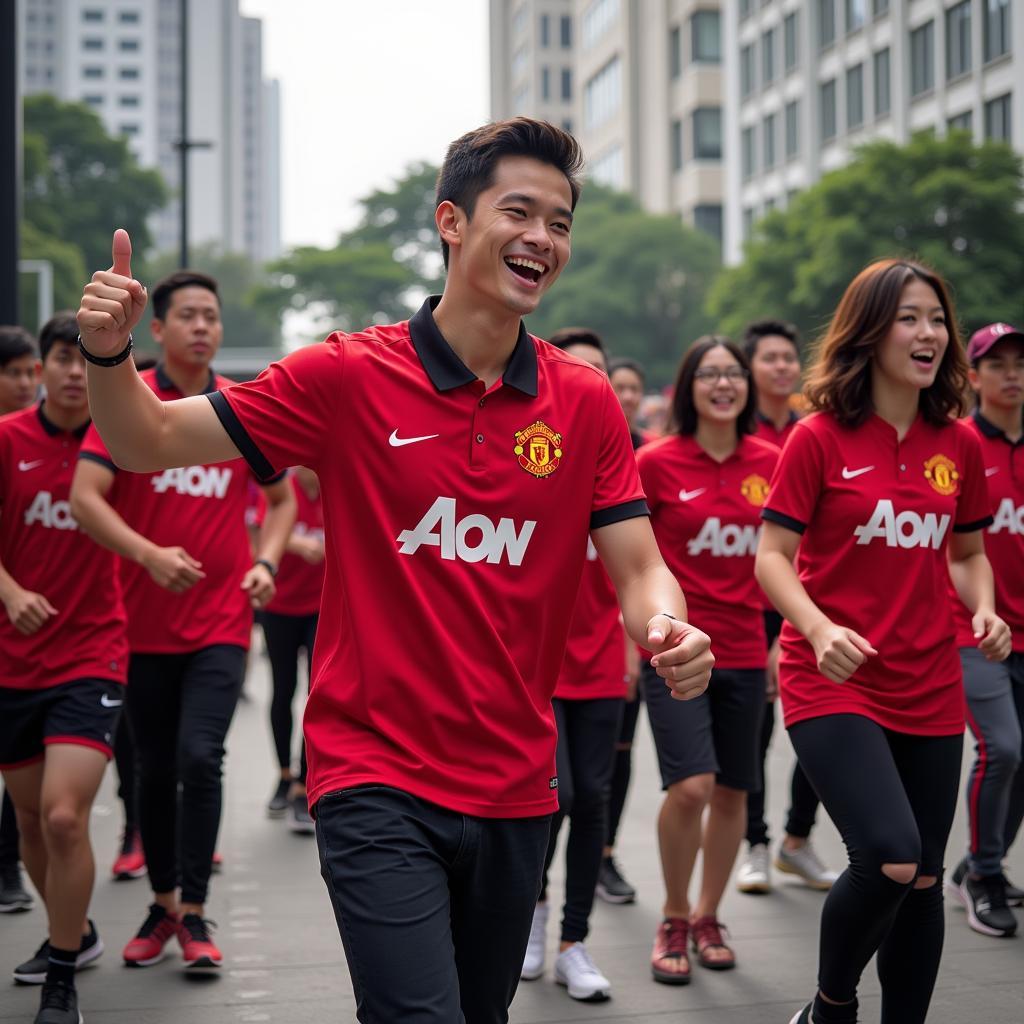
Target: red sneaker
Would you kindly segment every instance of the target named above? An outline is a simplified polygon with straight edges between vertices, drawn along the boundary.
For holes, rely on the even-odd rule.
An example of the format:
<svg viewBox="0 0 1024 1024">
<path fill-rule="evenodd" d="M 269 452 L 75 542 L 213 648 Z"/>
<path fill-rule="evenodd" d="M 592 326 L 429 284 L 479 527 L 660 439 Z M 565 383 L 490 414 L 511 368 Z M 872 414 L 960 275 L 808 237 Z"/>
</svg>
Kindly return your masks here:
<svg viewBox="0 0 1024 1024">
<path fill-rule="evenodd" d="M 112 875 L 115 880 L 127 880 L 143 877 L 146 873 L 146 862 L 139 832 L 133 829 L 124 831 L 122 842 L 122 848 L 112 867 Z"/>
<path fill-rule="evenodd" d="M 189 913 L 182 916 L 177 928 L 178 940 L 181 945 L 186 969 L 197 971 L 220 968 L 222 961 L 222 954 L 210 937 L 210 926 L 216 924 L 193 913 Z"/>
<path fill-rule="evenodd" d="M 170 913 L 159 905 L 154 903 L 150 906 L 147 918 L 134 938 L 130 940 L 123 950 L 123 958 L 126 965 L 134 967 L 144 967 L 152 965 L 163 959 L 166 954 L 165 945 L 175 934 L 180 924 L 178 916 Z"/>
</svg>

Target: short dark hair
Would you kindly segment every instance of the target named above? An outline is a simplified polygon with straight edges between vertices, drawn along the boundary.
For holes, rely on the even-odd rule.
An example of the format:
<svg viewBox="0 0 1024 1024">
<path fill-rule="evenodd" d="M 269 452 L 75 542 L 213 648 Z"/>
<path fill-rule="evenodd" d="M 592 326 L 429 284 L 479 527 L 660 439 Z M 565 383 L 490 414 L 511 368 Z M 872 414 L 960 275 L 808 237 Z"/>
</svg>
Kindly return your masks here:
<svg viewBox="0 0 1024 1024">
<path fill-rule="evenodd" d="M 711 334 L 698 338 L 688 349 L 681 362 L 674 382 L 671 409 L 670 429 L 684 436 L 694 435 L 697 428 L 697 415 L 693 400 L 693 387 L 695 374 L 707 352 L 717 347 L 725 348 L 747 372 L 748 392 L 747 400 L 736 421 L 737 439 L 754 432 L 756 428 L 755 413 L 757 405 L 755 385 L 750 370 L 749 360 L 739 346 L 725 335 Z"/>
<path fill-rule="evenodd" d="M 646 372 L 642 364 L 637 360 L 630 357 L 619 356 L 609 360 L 608 367 L 608 375 L 610 379 L 616 371 L 626 369 L 631 371 L 639 377 L 642 383 L 646 384 Z"/>
<path fill-rule="evenodd" d="M 743 337 L 743 350 L 748 359 L 753 359 L 760 341 L 763 337 L 778 336 L 787 339 L 793 345 L 799 357 L 801 350 L 798 330 L 794 324 L 780 320 L 768 319 L 751 322 L 745 329 Z"/>
<path fill-rule="evenodd" d="M 212 292 L 220 306 L 220 300 L 217 281 L 212 277 L 199 271 L 189 270 L 180 270 L 165 277 L 156 284 L 152 293 L 152 297 L 154 316 L 160 320 L 165 320 L 170 304 L 171 297 L 175 291 L 187 287 L 200 287 Z"/>
<path fill-rule="evenodd" d="M 566 176 L 571 190 L 571 209 L 575 209 L 581 189 L 580 177 L 584 164 L 583 151 L 573 135 L 548 122 L 525 117 L 515 117 L 510 119 L 491 123 L 467 133 L 450 144 L 438 176 L 435 193 L 435 207 L 448 200 L 466 212 L 467 217 L 472 218 L 477 197 L 493 183 L 495 167 L 500 159 L 507 156 L 526 156 L 554 166 Z M 445 267 L 449 266 L 449 245 L 442 240 L 441 249 Z"/>
<path fill-rule="evenodd" d="M 600 336 L 595 332 L 587 328 L 577 327 L 567 327 L 555 331 L 547 340 L 554 346 L 563 350 L 575 345 L 588 345 L 598 349 L 607 358 L 606 348 Z"/>
<path fill-rule="evenodd" d="M 71 311 L 60 311 L 50 318 L 41 328 L 39 336 L 39 349 L 41 358 L 43 362 L 56 344 L 63 343 L 77 346 L 79 330 L 75 314 Z"/>
<path fill-rule="evenodd" d="M 0 330 L 0 368 L 4 367 L 13 360 L 28 356 L 36 356 L 36 347 L 31 334 L 22 327 L 15 325 L 1 325 Z"/>
</svg>

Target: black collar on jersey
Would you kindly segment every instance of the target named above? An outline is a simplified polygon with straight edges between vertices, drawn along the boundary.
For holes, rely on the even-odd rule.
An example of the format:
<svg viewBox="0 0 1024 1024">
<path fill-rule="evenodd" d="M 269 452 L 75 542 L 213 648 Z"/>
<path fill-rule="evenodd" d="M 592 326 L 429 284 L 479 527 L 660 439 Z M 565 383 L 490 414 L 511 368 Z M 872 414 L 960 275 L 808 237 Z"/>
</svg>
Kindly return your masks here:
<svg viewBox="0 0 1024 1024">
<path fill-rule="evenodd" d="M 155 370 L 155 375 L 158 386 L 163 390 L 174 390 L 181 393 L 179 388 L 167 374 L 163 361 L 156 363 Z M 211 394 L 217 390 L 215 376 L 212 370 L 210 370 L 208 381 L 201 394 Z"/>
<path fill-rule="evenodd" d="M 43 408 L 44 402 L 40 402 L 37 408 L 37 415 L 43 429 L 47 435 L 53 437 L 67 432 L 61 428 L 54 424 L 45 414 Z M 91 421 L 87 419 L 85 423 L 70 433 L 79 440 L 83 439 L 89 427 Z"/>
<path fill-rule="evenodd" d="M 433 317 L 433 310 L 440 300 L 440 296 L 429 296 L 409 322 L 410 335 L 417 354 L 432 383 L 438 391 L 449 391 L 478 379 L 452 349 L 438 328 Z M 514 350 L 502 378 L 503 384 L 513 387 L 532 398 L 538 394 L 538 374 L 536 349 L 521 322 Z"/>
<path fill-rule="evenodd" d="M 988 438 L 1002 438 L 1013 447 L 1024 444 L 1024 435 L 1015 442 L 1010 441 L 1005 432 L 983 416 L 979 409 L 976 408 L 972 415 L 980 431 Z"/>
<path fill-rule="evenodd" d="M 774 427 L 775 427 L 774 421 L 762 414 L 760 410 L 755 410 L 755 416 L 758 422 Z M 799 417 L 791 408 L 787 422 L 787 426 L 797 421 Z"/>
</svg>

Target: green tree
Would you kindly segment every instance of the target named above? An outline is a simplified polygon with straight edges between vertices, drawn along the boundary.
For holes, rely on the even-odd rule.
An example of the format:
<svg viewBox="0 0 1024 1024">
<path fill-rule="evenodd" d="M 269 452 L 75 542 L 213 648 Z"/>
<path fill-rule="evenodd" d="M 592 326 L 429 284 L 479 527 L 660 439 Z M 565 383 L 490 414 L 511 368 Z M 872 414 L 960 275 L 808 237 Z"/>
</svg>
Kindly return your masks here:
<svg viewBox="0 0 1024 1024">
<path fill-rule="evenodd" d="M 74 244 L 43 233 L 33 224 L 25 222 L 22 226 L 20 251 L 23 259 L 49 260 L 53 268 L 54 310 L 78 309 L 83 286 L 88 279 L 85 263 L 80 251 Z M 37 323 L 38 277 L 33 274 L 21 275 L 19 298 L 21 324 L 31 331 L 36 332 L 42 325 Z"/>
<path fill-rule="evenodd" d="M 747 321 L 770 315 L 793 320 L 806 334 L 815 335 L 825 326 L 848 283 L 868 262 L 881 257 L 915 257 L 935 267 L 953 286 L 959 317 L 969 331 L 998 319 L 1021 321 L 1024 302 L 1024 161 L 1004 144 L 991 142 L 976 147 L 964 132 L 940 139 L 926 132 L 904 146 L 878 141 L 861 147 L 851 164 L 826 176 L 796 198 L 785 212 L 774 212 L 760 221 L 746 246 L 743 263 L 722 272 L 709 295 L 708 311 L 727 333 L 738 333 Z"/>
</svg>

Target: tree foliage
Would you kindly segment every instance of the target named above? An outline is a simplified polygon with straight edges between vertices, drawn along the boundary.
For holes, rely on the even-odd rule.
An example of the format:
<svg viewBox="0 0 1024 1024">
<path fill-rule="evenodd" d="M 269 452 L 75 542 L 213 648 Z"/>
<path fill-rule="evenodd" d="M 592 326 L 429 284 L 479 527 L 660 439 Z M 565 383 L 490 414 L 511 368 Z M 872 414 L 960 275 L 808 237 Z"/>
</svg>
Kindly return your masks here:
<svg viewBox="0 0 1024 1024">
<path fill-rule="evenodd" d="M 816 335 L 828 321 L 849 281 L 870 261 L 884 257 L 915 257 L 936 268 L 951 283 L 961 321 L 969 331 L 998 319 L 1021 322 L 1024 299 L 1024 163 L 1007 145 L 991 142 L 976 147 L 964 132 L 941 139 L 922 133 L 905 146 L 876 141 L 860 148 L 854 160 L 796 197 L 787 210 L 770 214 L 757 224 L 741 265 L 725 270 L 713 286 L 707 309 L 727 333 L 737 333 L 749 320 L 774 315 L 794 321 L 806 333 Z"/>
</svg>

